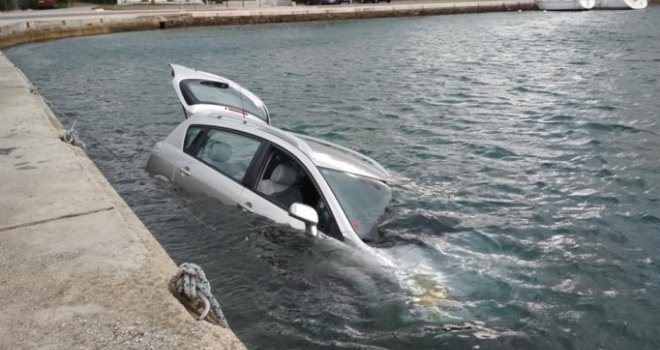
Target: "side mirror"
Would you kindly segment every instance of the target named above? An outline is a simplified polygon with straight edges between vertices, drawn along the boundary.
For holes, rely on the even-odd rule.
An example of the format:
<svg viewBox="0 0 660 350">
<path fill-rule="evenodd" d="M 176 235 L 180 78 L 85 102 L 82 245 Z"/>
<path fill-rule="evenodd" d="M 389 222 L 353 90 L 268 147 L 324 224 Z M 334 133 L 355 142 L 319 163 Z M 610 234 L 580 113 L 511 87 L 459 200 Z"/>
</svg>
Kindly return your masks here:
<svg viewBox="0 0 660 350">
<path fill-rule="evenodd" d="M 313 237 L 316 237 L 318 232 L 317 229 L 318 219 L 318 215 L 316 211 L 311 207 L 307 205 L 300 203 L 293 203 L 289 209 L 289 216 L 305 222 L 305 233 Z"/>
</svg>

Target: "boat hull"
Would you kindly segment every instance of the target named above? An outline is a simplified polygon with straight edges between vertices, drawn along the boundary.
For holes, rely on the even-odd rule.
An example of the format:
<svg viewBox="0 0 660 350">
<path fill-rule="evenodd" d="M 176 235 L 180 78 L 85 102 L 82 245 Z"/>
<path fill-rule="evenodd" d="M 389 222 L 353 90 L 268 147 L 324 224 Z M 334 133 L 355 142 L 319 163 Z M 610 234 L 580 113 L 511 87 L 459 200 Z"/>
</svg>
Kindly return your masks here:
<svg viewBox="0 0 660 350">
<path fill-rule="evenodd" d="M 537 0 L 536 3 L 540 10 L 558 11 L 572 11 L 589 10 L 595 6 L 597 0 Z M 603 0 L 608 1 L 610 0 Z"/>
<path fill-rule="evenodd" d="M 648 0 L 595 0 L 595 4 L 594 9 L 645 9 L 648 5 Z"/>
</svg>

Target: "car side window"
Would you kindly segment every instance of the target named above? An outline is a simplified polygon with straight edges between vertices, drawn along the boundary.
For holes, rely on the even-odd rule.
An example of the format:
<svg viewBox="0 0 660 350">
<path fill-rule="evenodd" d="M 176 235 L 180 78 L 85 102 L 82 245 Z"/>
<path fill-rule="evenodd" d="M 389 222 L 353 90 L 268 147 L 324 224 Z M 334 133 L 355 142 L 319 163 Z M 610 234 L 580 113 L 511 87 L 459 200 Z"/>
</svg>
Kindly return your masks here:
<svg viewBox="0 0 660 350">
<path fill-rule="evenodd" d="M 308 205 L 317 211 L 319 218 L 318 228 L 323 232 L 341 240 L 341 235 L 332 215 L 325 202 L 308 173 L 302 165 L 292 159 L 290 156 L 279 150 L 273 149 L 263 173 L 258 182 L 256 190 L 261 194 L 287 211 L 292 203 L 302 203 Z"/>
<path fill-rule="evenodd" d="M 216 129 L 210 129 L 198 148 L 193 146 L 194 156 L 217 170 L 239 182 L 241 182 L 250 164 L 262 142 L 246 136 L 228 131 Z M 191 145 L 197 142 L 193 142 Z"/>
<path fill-rule="evenodd" d="M 201 138 L 202 132 L 204 129 L 203 127 L 195 125 L 193 125 L 188 128 L 184 142 L 184 152 L 190 154 L 192 150 L 192 149 L 196 142 L 194 141 L 200 141 L 197 139 Z"/>
</svg>

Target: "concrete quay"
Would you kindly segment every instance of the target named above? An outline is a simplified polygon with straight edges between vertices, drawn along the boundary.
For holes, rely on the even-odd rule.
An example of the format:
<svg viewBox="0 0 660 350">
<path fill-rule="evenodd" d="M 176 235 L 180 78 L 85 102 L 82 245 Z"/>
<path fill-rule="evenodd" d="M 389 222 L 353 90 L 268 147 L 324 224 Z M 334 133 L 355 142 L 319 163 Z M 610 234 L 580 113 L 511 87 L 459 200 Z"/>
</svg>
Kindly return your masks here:
<svg viewBox="0 0 660 350">
<path fill-rule="evenodd" d="M 178 270 L 175 264 L 82 150 L 59 140 L 65 130 L 22 73 L 0 51 L 0 310 L 0 349 L 246 349 L 230 330 L 195 320 L 167 290 L 168 279 Z"/>
<path fill-rule="evenodd" d="M 144 30 L 154 30 L 194 26 L 207 26 L 274 23 L 331 20 L 358 19 L 409 16 L 422 16 L 463 13 L 537 10 L 534 0 L 497 0 L 459 1 L 447 2 L 398 3 L 388 4 L 363 4 L 332 6 L 300 6 L 260 7 L 226 9 L 219 6 L 202 9 L 188 10 L 182 8 L 147 10 L 95 11 L 90 8 L 85 11 L 52 11 L 48 17 L 40 14 L 22 18 L 11 13 L 0 15 L 0 49 L 24 43 L 57 39 L 67 37 Z"/>
</svg>

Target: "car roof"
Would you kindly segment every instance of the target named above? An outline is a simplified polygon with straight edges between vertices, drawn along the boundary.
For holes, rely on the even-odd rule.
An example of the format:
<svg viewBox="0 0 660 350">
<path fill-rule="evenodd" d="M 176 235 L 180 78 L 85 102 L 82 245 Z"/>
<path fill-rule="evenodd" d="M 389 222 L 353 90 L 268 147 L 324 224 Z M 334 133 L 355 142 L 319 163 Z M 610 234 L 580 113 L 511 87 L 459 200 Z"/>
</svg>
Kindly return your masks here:
<svg viewBox="0 0 660 350">
<path fill-rule="evenodd" d="M 199 124 L 203 124 L 227 127 L 229 123 L 235 124 L 239 130 L 245 132 L 246 130 L 253 129 L 263 132 L 275 137 L 280 141 L 305 153 L 317 167 L 326 168 L 368 177 L 387 182 L 390 174 L 378 163 L 374 160 L 360 153 L 324 140 L 319 139 L 308 136 L 285 131 L 267 124 L 253 122 L 249 120 L 241 118 L 224 117 L 220 118 L 213 118 L 205 116 L 192 115 L 188 120 L 192 123 Z"/>
</svg>

